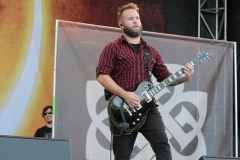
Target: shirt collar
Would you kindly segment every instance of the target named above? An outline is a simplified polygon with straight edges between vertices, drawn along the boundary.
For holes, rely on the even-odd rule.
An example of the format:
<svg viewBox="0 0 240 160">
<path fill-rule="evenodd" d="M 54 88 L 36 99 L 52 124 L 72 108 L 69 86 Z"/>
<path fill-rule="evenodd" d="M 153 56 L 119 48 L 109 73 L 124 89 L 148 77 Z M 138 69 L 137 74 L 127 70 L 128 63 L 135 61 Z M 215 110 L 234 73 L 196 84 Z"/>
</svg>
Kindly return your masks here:
<svg viewBox="0 0 240 160">
<path fill-rule="evenodd" d="M 127 41 L 124 35 L 122 34 L 120 38 L 120 39 L 123 44 L 123 41 L 127 42 Z M 147 42 L 143 40 L 141 36 L 140 38 L 140 44 L 144 44 L 145 46 L 146 43 Z"/>
</svg>

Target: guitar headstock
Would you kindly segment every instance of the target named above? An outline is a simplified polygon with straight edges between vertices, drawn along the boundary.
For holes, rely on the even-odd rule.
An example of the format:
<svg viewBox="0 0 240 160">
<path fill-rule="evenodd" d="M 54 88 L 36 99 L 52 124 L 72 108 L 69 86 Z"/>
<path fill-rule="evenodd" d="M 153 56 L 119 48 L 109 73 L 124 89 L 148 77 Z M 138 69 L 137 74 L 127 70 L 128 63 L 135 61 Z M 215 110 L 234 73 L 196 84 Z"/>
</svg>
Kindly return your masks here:
<svg viewBox="0 0 240 160">
<path fill-rule="evenodd" d="M 195 58 L 192 62 L 194 65 L 197 64 L 202 64 L 208 61 L 210 61 L 211 56 L 212 58 L 211 54 L 209 54 L 207 50 L 202 50 L 201 52 L 197 53 L 196 57 Z"/>
</svg>

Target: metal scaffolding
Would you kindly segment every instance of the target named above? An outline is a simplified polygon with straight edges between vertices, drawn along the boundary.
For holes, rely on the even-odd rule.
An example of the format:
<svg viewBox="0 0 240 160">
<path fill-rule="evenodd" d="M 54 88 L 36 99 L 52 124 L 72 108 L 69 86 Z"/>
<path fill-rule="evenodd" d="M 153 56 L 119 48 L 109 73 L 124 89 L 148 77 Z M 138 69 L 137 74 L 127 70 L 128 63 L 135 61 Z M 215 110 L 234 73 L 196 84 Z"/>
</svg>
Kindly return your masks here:
<svg viewBox="0 0 240 160">
<path fill-rule="evenodd" d="M 227 40 L 227 0 L 198 0 L 198 38 L 211 38 L 217 40 Z M 234 50 L 233 48 L 234 54 L 234 72 L 235 100 L 235 125 L 234 123 L 235 131 L 235 156 L 238 157 L 238 136 L 238 108 L 237 103 L 238 105 L 237 96 L 237 51 L 236 42 L 234 42 Z"/>
<path fill-rule="evenodd" d="M 221 0 L 223 1 L 215 0 L 198 0 L 198 37 L 201 38 L 210 38 L 218 40 L 223 39 L 226 41 L 227 39 L 227 0 Z M 202 34 L 201 36 L 201 31 L 203 28 L 207 28 L 205 29 L 209 36 L 205 37 Z M 215 19 L 215 22 L 210 21 L 210 22 L 206 20 L 210 16 L 215 18 L 211 18 L 211 19 Z M 215 2 L 215 7 L 214 5 Z M 211 8 L 208 7 L 210 6 Z M 213 8 L 211 7 L 214 6 Z"/>
</svg>

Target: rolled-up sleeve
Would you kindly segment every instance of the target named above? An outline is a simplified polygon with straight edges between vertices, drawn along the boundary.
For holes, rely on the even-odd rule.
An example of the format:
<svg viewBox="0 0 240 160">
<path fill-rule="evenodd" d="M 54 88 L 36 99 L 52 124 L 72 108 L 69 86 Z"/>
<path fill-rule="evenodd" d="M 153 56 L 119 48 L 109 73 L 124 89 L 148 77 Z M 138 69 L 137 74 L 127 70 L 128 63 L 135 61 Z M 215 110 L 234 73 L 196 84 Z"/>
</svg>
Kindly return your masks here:
<svg viewBox="0 0 240 160">
<path fill-rule="evenodd" d="M 101 74 L 110 75 L 113 69 L 115 61 L 115 54 L 116 54 L 114 50 L 114 45 L 111 43 L 110 43 L 106 46 L 105 46 L 101 54 L 100 55 L 98 63 L 98 66 L 96 68 L 96 77 L 100 76 L 98 75 Z"/>
</svg>

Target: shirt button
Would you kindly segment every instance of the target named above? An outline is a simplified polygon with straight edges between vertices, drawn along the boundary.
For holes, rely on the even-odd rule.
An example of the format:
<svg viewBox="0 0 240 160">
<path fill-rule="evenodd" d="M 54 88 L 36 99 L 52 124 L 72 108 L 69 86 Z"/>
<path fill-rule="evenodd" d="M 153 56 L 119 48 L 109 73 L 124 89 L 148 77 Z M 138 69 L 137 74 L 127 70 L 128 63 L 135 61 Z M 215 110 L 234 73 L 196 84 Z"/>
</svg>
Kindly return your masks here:
<svg viewBox="0 0 240 160">
<path fill-rule="evenodd" d="M 139 66 L 138 65 L 138 67 L 139 67 Z"/>
</svg>

